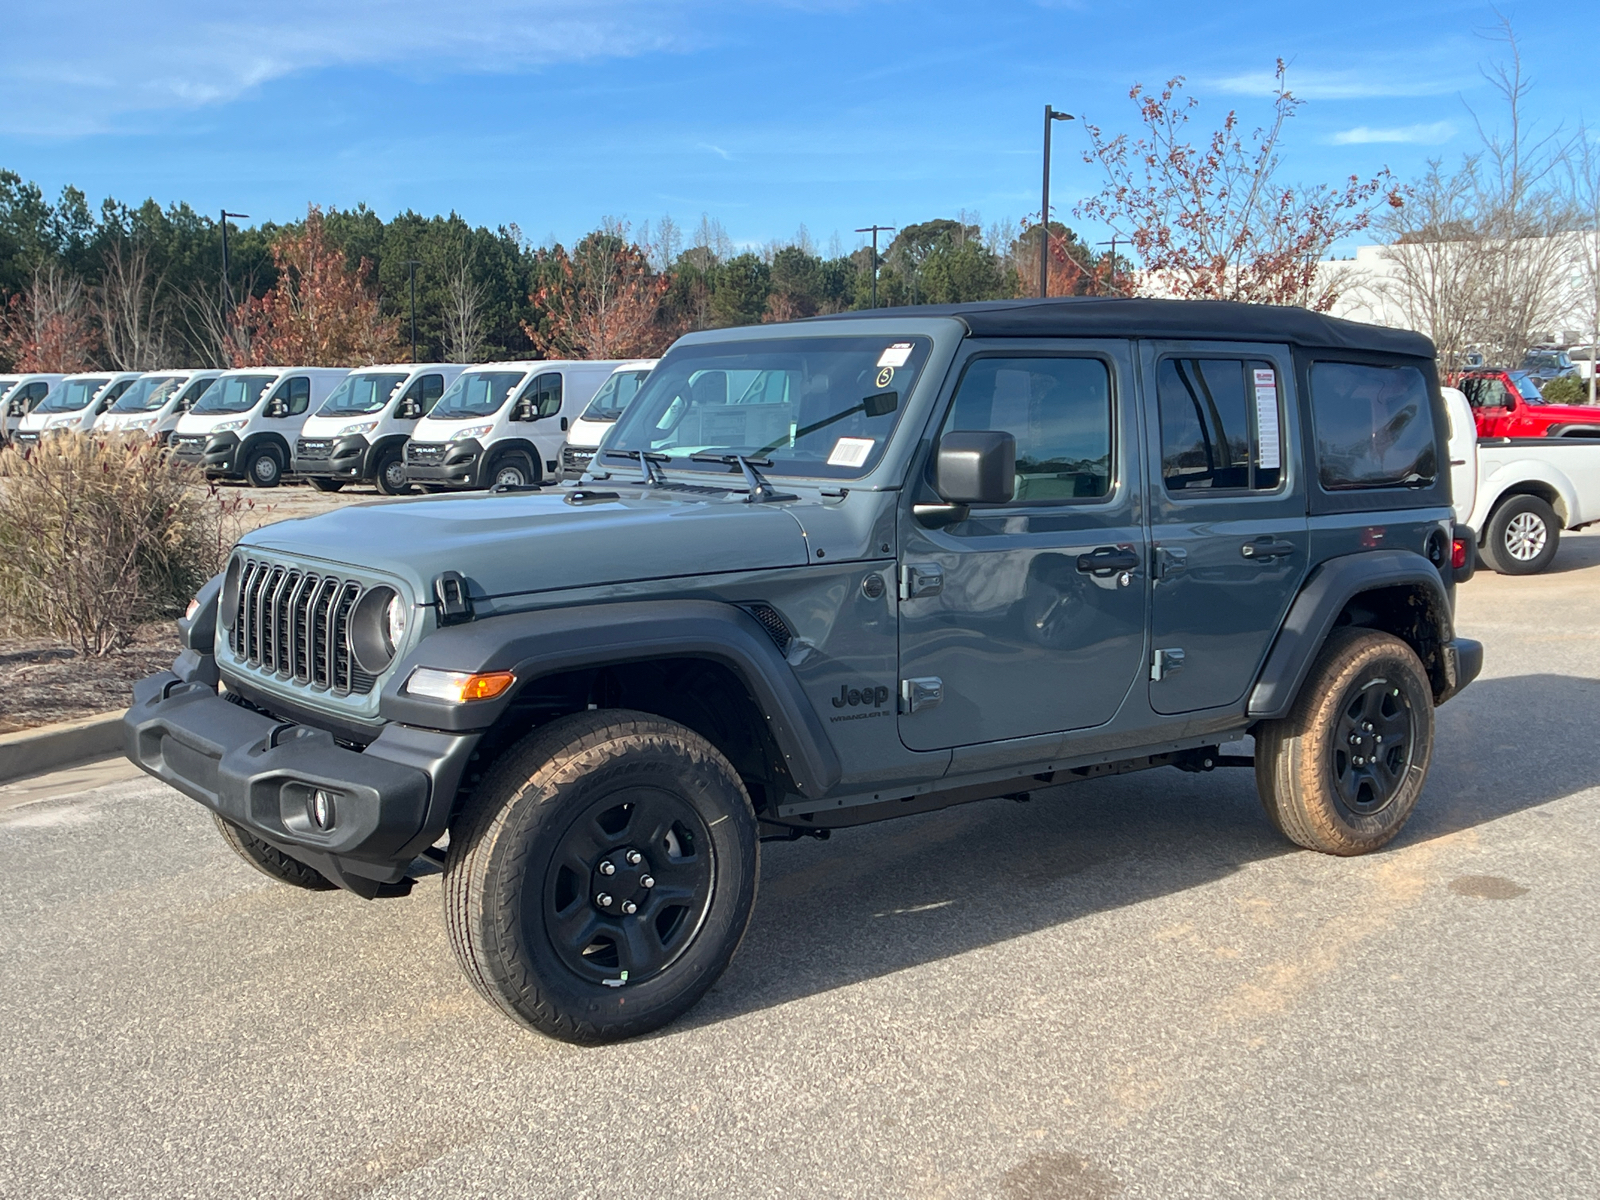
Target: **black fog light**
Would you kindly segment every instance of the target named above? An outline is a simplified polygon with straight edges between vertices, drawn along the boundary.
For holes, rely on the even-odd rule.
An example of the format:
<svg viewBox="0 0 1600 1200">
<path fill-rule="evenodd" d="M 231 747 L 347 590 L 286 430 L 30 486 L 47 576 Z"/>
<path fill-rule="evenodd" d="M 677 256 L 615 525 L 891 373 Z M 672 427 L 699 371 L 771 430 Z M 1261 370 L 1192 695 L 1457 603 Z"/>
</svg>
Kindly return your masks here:
<svg viewBox="0 0 1600 1200">
<path fill-rule="evenodd" d="M 307 803 L 308 814 L 316 828 L 324 832 L 331 830 L 336 821 L 335 794 L 326 790 L 318 788 L 312 790 Z"/>
</svg>

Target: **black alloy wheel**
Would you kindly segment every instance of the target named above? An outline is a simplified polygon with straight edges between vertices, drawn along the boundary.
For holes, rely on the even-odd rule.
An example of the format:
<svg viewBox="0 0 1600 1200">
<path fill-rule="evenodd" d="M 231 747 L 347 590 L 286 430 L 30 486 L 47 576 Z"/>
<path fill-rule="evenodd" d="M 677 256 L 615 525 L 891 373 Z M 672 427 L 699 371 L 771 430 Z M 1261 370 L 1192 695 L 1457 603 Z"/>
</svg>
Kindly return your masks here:
<svg viewBox="0 0 1600 1200">
<path fill-rule="evenodd" d="M 1414 722 L 1410 703 L 1403 690 L 1384 677 L 1360 682 L 1341 709 L 1332 746 L 1332 764 L 1336 792 L 1341 803 L 1355 816 L 1371 816 L 1391 803 L 1406 781 L 1411 766 L 1414 741 Z"/>
<path fill-rule="evenodd" d="M 567 967 L 584 980 L 609 986 L 644 983 L 664 971 L 695 938 L 709 906 L 717 873 L 710 835 L 700 815 L 681 796 L 651 787 L 614 793 L 597 801 L 565 831 L 550 862 L 542 890 L 542 923 L 555 950 Z"/>
</svg>

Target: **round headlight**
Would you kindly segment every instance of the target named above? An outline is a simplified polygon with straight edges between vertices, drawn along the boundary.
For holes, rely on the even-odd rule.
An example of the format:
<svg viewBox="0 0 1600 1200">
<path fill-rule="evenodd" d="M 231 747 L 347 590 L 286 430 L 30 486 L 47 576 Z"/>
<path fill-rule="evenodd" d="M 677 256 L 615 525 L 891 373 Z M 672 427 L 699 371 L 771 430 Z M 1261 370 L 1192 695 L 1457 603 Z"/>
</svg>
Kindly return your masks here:
<svg viewBox="0 0 1600 1200">
<path fill-rule="evenodd" d="M 408 621 L 408 608 L 404 601 L 398 594 L 388 604 L 386 611 L 387 640 L 391 656 L 403 643 Z"/>
<path fill-rule="evenodd" d="M 351 650 L 358 666 L 367 674 L 378 675 L 392 664 L 400 641 L 396 633 L 403 634 L 405 621 L 403 600 L 394 588 L 381 585 L 368 590 L 358 601 L 351 616 L 348 635 Z"/>
</svg>

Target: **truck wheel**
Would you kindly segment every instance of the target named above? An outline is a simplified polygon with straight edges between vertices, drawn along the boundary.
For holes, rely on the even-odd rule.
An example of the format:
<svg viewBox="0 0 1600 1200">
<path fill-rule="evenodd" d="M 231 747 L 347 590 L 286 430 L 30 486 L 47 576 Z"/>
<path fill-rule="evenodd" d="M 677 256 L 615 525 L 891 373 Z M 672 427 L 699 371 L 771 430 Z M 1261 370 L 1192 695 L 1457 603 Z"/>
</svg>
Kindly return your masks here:
<svg viewBox="0 0 1600 1200">
<path fill-rule="evenodd" d="M 390 448 L 381 454 L 375 466 L 374 472 L 375 482 L 379 491 L 386 495 L 405 495 L 411 490 L 406 474 L 404 461 L 398 448 Z"/>
<path fill-rule="evenodd" d="M 339 492 L 345 485 L 345 481 L 326 477 L 308 476 L 308 480 L 316 491 L 330 493 Z"/>
<path fill-rule="evenodd" d="M 1499 507 L 1489 522 L 1482 550 L 1490 566 L 1498 573 L 1509 575 L 1529 575 L 1542 572 L 1548 568 L 1557 552 L 1561 529 L 1560 522 L 1550 505 L 1536 496 L 1519 495 L 1512 497 Z"/>
<path fill-rule="evenodd" d="M 1423 667 L 1414 650 L 1395 636 L 1371 630 L 1345 627 L 1331 634 L 1287 718 L 1262 723 L 1256 734 L 1256 778 L 1259 795 L 1271 823 L 1293 843 L 1329 854 L 1354 855 L 1375 851 L 1397 835 L 1409 816 L 1424 783 L 1431 758 L 1434 723 L 1433 695 Z"/>
<path fill-rule="evenodd" d="M 214 815 L 214 820 L 226 843 L 246 862 L 262 873 L 279 882 L 307 890 L 320 891 L 336 890 L 336 886 L 313 868 L 303 864 L 220 817 Z"/>
<path fill-rule="evenodd" d="M 520 487 L 539 482 L 539 474 L 525 455 L 514 453 L 497 460 L 489 474 L 489 487 L 501 486 Z"/>
<path fill-rule="evenodd" d="M 279 485 L 282 474 L 282 466 L 276 449 L 270 445 L 264 445 L 252 451 L 245 465 L 246 475 L 251 485 L 260 488 L 271 488 Z"/>
<path fill-rule="evenodd" d="M 474 988 L 520 1025 L 568 1041 L 591 1044 L 638 1035 L 666 1024 L 695 1004 L 726 968 L 744 934 L 754 902 L 758 871 L 757 825 L 750 800 L 734 768 L 711 744 L 683 725 L 628 710 L 598 710 L 562 717 L 518 742 L 493 766 L 452 828 L 443 889 L 446 922 L 457 959 Z"/>
</svg>

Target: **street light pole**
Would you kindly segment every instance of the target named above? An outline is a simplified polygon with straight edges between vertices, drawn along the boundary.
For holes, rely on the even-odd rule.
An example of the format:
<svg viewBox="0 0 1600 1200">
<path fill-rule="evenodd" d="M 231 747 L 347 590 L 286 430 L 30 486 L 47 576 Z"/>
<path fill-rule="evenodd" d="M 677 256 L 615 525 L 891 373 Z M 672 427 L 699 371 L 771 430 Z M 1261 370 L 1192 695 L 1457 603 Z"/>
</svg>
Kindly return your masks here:
<svg viewBox="0 0 1600 1200">
<path fill-rule="evenodd" d="M 410 302 L 411 363 L 415 363 L 417 359 L 416 313 L 415 304 L 415 285 L 416 267 L 422 264 L 417 260 L 405 260 L 404 265 L 408 266 Z"/>
<path fill-rule="evenodd" d="M 875 224 L 868 227 L 859 228 L 854 232 L 869 232 L 872 237 L 872 259 L 871 300 L 870 307 L 875 310 L 877 306 L 878 233 L 893 231 L 894 227 L 882 226 Z"/>
<path fill-rule="evenodd" d="M 1048 297 L 1048 249 L 1050 214 L 1050 202 L 1049 198 L 1052 128 L 1052 121 L 1075 119 L 1071 114 L 1059 112 L 1047 103 L 1044 110 L 1042 215 L 1040 246 L 1040 298 Z"/>
<path fill-rule="evenodd" d="M 223 300 L 231 320 L 232 304 L 231 282 L 229 272 L 228 227 L 228 219 L 248 219 L 248 214 L 233 213 L 223 209 L 221 214 Z"/>
</svg>

